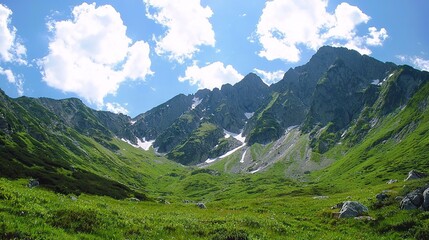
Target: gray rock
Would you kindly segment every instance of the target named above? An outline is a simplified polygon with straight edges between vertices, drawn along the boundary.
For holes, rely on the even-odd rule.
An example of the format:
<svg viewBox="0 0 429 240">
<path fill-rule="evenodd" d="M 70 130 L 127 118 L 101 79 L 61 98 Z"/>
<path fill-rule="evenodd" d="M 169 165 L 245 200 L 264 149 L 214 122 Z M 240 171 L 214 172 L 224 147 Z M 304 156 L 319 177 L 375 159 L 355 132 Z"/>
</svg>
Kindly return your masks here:
<svg viewBox="0 0 429 240">
<path fill-rule="evenodd" d="M 410 201 L 412 200 L 407 197 L 403 198 L 400 204 L 400 209 L 403 210 L 410 210 L 417 209 L 417 207 Z"/>
<path fill-rule="evenodd" d="M 199 202 L 199 203 L 196 204 L 199 208 L 204 209 L 206 209 L 207 208 L 204 203 Z"/>
<path fill-rule="evenodd" d="M 392 184 L 398 182 L 398 180 L 396 179 L 391 179 L 385 183 L 390 184 Z"/>
<path fill-rule="evenodd" d="M 414 179 L 418 179 L 423 178 L 427 176 L 427 174 L 420 172 L 419 172 L 415 170 L 411 170 L 408 174 L 407 178 L 403 181 L 406 181 Z"/>
<path fill-rule="evenodd" d="M 353 218 L 357 220 L 370 221 L 374 221 L 375 219 L 373 217 L 369 216 L 361 216 Z"/>
<path fill-rule="evenodd" d="M 327 199 L 330 197 L 328 196 L 314 196 L 313 199 Z"/>
<path fill-rule="evenodd" d="M 423 204 L 423 197 L 422 193 L 418 190 L 415 190 L 415 191 L 408 193 L 402 200 L 400 204 L 400 209 L 404 210 L 408 210 L 417 209 Z"/>
<path fill-rule="evenodd" d="M 362 204 L 356 201 L 346 201 L 343 205 L 340 212 L 339 218 L 343 218 L 356 217 L 360 216 L 363 214 L 368 212 L 368 208 Z"/>
<path fill-rule="evenodd" d="M 30 188 L 36 187 L 40 185 L 39 181 L 35 179 L 30 179 L 28 185 L 29 189 Z"/>
<path fill-rule="evenodd" d="M 135 202 L 139 202 L 140 200 L 138 198 L 132 197 L 127 199 L 130 201 Z"/>
<path fill-rule="evenodd" d="M 383 201 L 389 197 L 389 195 L 384 192 L 380 193 L 376 195 L 376 199 L 381 202 L 382 201 Z"/>
<path fill-rule="evenodd" d="M 159 199 L 158 201 L 159 203 L 168 205 L 171 203 L 165 199 Z"/>
<path fill-rule="evenodd" d="M 429 188 L 428 188 L 423 192 L 422 196 L 423 194 L 423 200 L 424 198 L 423 202 L 422 207 L 425 211 L 428 211 L 429 209 Z"/>
<path fill-rule="evenodd" d="M 339 202 L 341 203 L 338 203 L 335 205 L 330 208 L 332 209 L 341 209 L 344 203 L 343 202 Z"/>
<path fill-rule="evenodd" d="M 77 201 L 78 199 L 76 196 L 72 195 L 71 194 L 70 199 L 73 201 Z"/>
</svg>

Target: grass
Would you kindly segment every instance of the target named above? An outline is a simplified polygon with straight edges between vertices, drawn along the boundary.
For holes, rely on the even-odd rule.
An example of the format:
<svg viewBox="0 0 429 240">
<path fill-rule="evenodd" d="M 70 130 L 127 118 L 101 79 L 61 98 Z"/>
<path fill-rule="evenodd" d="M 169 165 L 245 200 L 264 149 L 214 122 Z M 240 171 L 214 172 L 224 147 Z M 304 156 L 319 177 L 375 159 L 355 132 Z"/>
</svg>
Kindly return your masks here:
<svg viewBox="0 0 429 240">
<path fill-rule="evenodd" d="M 12 179 L 0 178 L 0 239 L 429 239 L 429 213 L 420 210 L 406 211 L 399 210 L 399 201 L 394 199 L 427 184 L 428 178 L 406 182 L 402 181 L 410 169 L 424 170 L 428 168 L 429 124 L 428 101 L 429 84 L 426 84 L 410 101 L 408 106 L 380 120 L 374 128 L 362 139 L 335 145 L 325 153 L 310 153 L 311 161 L 321 163 L 327 159 L 336 159 L 332 166 L 307 174 L 306 181 L 298 182 L 287 178 L 285 171 L 307 155 L 308 135 L 301 135 L 291 150 L 291 154 L 280 159 L 269 170 L 252 174 L 230 174 L 231 169 L 240 162 L 242 150 L 214 163 L 208 170 L 179 165 L 151 152 L 138 149 L 116 138 L 95 140 L 68 129 L 64 135 L 34 135 L 18 132 L 0 135 L 1 151 L 0 160 L 2 175 Z M 358 201 L 369 207 L 369 215 L 373 220 L 340 219 L 333 217 L 338 210 L 330 207 L 347 200 Z M 269 153 L 273 145 L 254 144 L 249 150 L 252 157 L 256 161 Z M 35 173 L 42 186 L 28 188 L 28 179 Z M 383 202 L 377 202 L 375 195 L 385 190 L 389 191 L 389 198 Z M 208 134 L 215 129 L 209 125 L 203 125 L 195 134 Z M 65 184 L 92 191 L 61 191 Z M 399 179 L 395 184 L 385 184 L 388 179 Z M 198 202 L 204 203 L 208 209 L 196 207 Z M 34 137 L 46 137 L 48 141 L 40 142 Z"/>
<path fill-rule="evenodd" d="M 41 187 L 28 188 L 25 180 L 11 180 L 0 179 L 0 238 L 35 239 L 210 239 L 306 239 L 312 238 L 323 239 L 385 239 L 422 238 L 429 230 L 429 213 L 418 211 L 400 211 L 398 202 L 392 201 L 386 206 L 374 208 L 374 200 L 369 200 L 377 193 L 387 188 L 386 184 L 344 192 L 339 192 L 329 186 L 314 184 L 303 186 L 286 179 L 274 178 L 267 175 L 223 175 L 216 176 L 205 173 L 187 174 L 181 188 L 176 188 L 175 197 L 168 199 L 169 205 L 164 202 L 117 200 L 107 197 L 82 194 L 75 200 L 69 195 L 54 193 Z M 360 201 L 371 208 L 369 214 L 376 219 L 372 221 L 332 218 L 331 206 L 348 198 Z M 402 183 L 388 185 L 390 191 L 400 194 Z M 199 200 L 204 200 L 208 209 L 200 209 L 194 204 Z M 207 183 L 219 188 L 211 190 L 212 194 L 205 192 Z M 314 199 L 321 194 L 329 197 L 322 199 Z M 411 183 L 417 186 L 425 181 Z M 190 183 L 199 183 L 189 189 Z M 190 203 L 184 203 L 185 197 Z"/>
</svg>

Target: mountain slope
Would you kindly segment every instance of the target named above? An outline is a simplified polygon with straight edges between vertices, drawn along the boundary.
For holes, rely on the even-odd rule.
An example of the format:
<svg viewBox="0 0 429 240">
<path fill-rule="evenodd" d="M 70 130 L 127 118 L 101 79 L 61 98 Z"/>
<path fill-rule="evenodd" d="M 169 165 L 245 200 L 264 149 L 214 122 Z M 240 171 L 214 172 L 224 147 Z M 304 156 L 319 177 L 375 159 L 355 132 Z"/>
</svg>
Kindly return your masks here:
<svg viewBox="0 0 429 240">
<path fill-rule="evenodd" d="M 57 100 L 45 99 L 35 99 L 24 97 L 12 100 L 0 91 L 0 152 L 1 176 L 12 178 L 36 178 L 42 186 L 64 193 L 77 193 L 84 192 L 94 194 L 107 195 L 117 198 L 125 198 L 131 196 L 136 196 L 141 199 L 147 198 L 143 192 L 157 171 L 170 171 L 178 167 L 168 164 L 159 168 L 151 163 L 153 159 L 164 162 L 168 160 L 158 158 L 154 154 L 135 150 L 130 145 L 118 140 L 113 132 L 108 129 L 108 124 L 104 125 L 103 121 L 120 126 L 121 122 L 117 119 L 129 119 L 126 116 L 103 112 L 97 112 L 88 108 L 76 99 Z"/>
</svg>

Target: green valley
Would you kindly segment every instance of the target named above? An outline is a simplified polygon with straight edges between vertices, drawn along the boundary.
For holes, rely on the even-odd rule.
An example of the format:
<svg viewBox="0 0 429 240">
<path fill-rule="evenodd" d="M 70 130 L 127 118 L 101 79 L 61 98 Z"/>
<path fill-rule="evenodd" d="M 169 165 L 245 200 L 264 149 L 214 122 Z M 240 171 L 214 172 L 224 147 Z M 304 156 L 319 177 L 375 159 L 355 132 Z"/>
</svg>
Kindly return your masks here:
<svg viewBox="0 0 429 240">
<path fill-rule="evenodd" d="M 200 90 L 194 95 L 178 95 L 166 103 L 134 118 L 124 115 L 90 109 L 77 99 L 11 98 L 0 91 L 0 239 L 429 239 L 428 193 L 429 141 L 429 73 L 390 63 L 385 63 L 343 48 L 322 47 L 306 65 L 289 70 L 280 82 L 268 87 L 254 74 L 247 75 L 241 82 L 214 90 Z M 362 204 L 364 210 L 352 217 L 342 217 L 344 206 L 352 201 Z M 404 182 L 411 169 L 420 172 Z"/>
</svg>

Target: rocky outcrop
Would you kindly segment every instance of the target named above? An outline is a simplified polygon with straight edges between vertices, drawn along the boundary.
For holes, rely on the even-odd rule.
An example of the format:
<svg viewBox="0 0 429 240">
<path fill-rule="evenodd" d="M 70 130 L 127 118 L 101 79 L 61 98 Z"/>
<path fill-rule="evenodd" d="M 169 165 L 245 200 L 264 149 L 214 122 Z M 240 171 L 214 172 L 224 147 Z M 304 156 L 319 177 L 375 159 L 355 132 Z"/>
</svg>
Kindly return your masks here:
<svg viewBox="0 0 429 240">
<path fill-rule="evenodd" d="M 357 217 L 362 215 L 368 212 L 368 208 L 362 204 L 356 201 L 345 201 L 340 211 L 339 218 L 344 218 Z"/>
<path fill-rule="evenodd" d="M 206 209 L 207 208 L 205 204 L 201 202 L 199 202 L 195 205 L 201 209 Z"/>
<path fill-rule="evenodd" d="M 408 174 L 407 178 L 403 181 L 407 181 L 410 180 L 423 178 L 427 176 L 427 174 L 422 172 L 419 172 L 415 170 L 411 170 Z"/>
<path fill-rule="evenodd" d="M 28 185 L 29 188 L 33 188 L 39 186 L 40 184 L 38 180 L 34 179 L 30 179 Z"/>
<path fill-rule="evenodd" d="M 424 200 L 421 190 L 416 190 L 407 194 L 402 200 L 400 204 L 400 209 L 404 210 L 408 210 L 417 209 L 423 204 Z"/>
<path fill-rule="evenodd" d="M 427 188 L 424 192 L 423 190 L 423 195 L 422 193 L 423 199 L 422 208 L 426 211 L 428 211 L 429 209 L 429 188 Z"/>
</svg>

